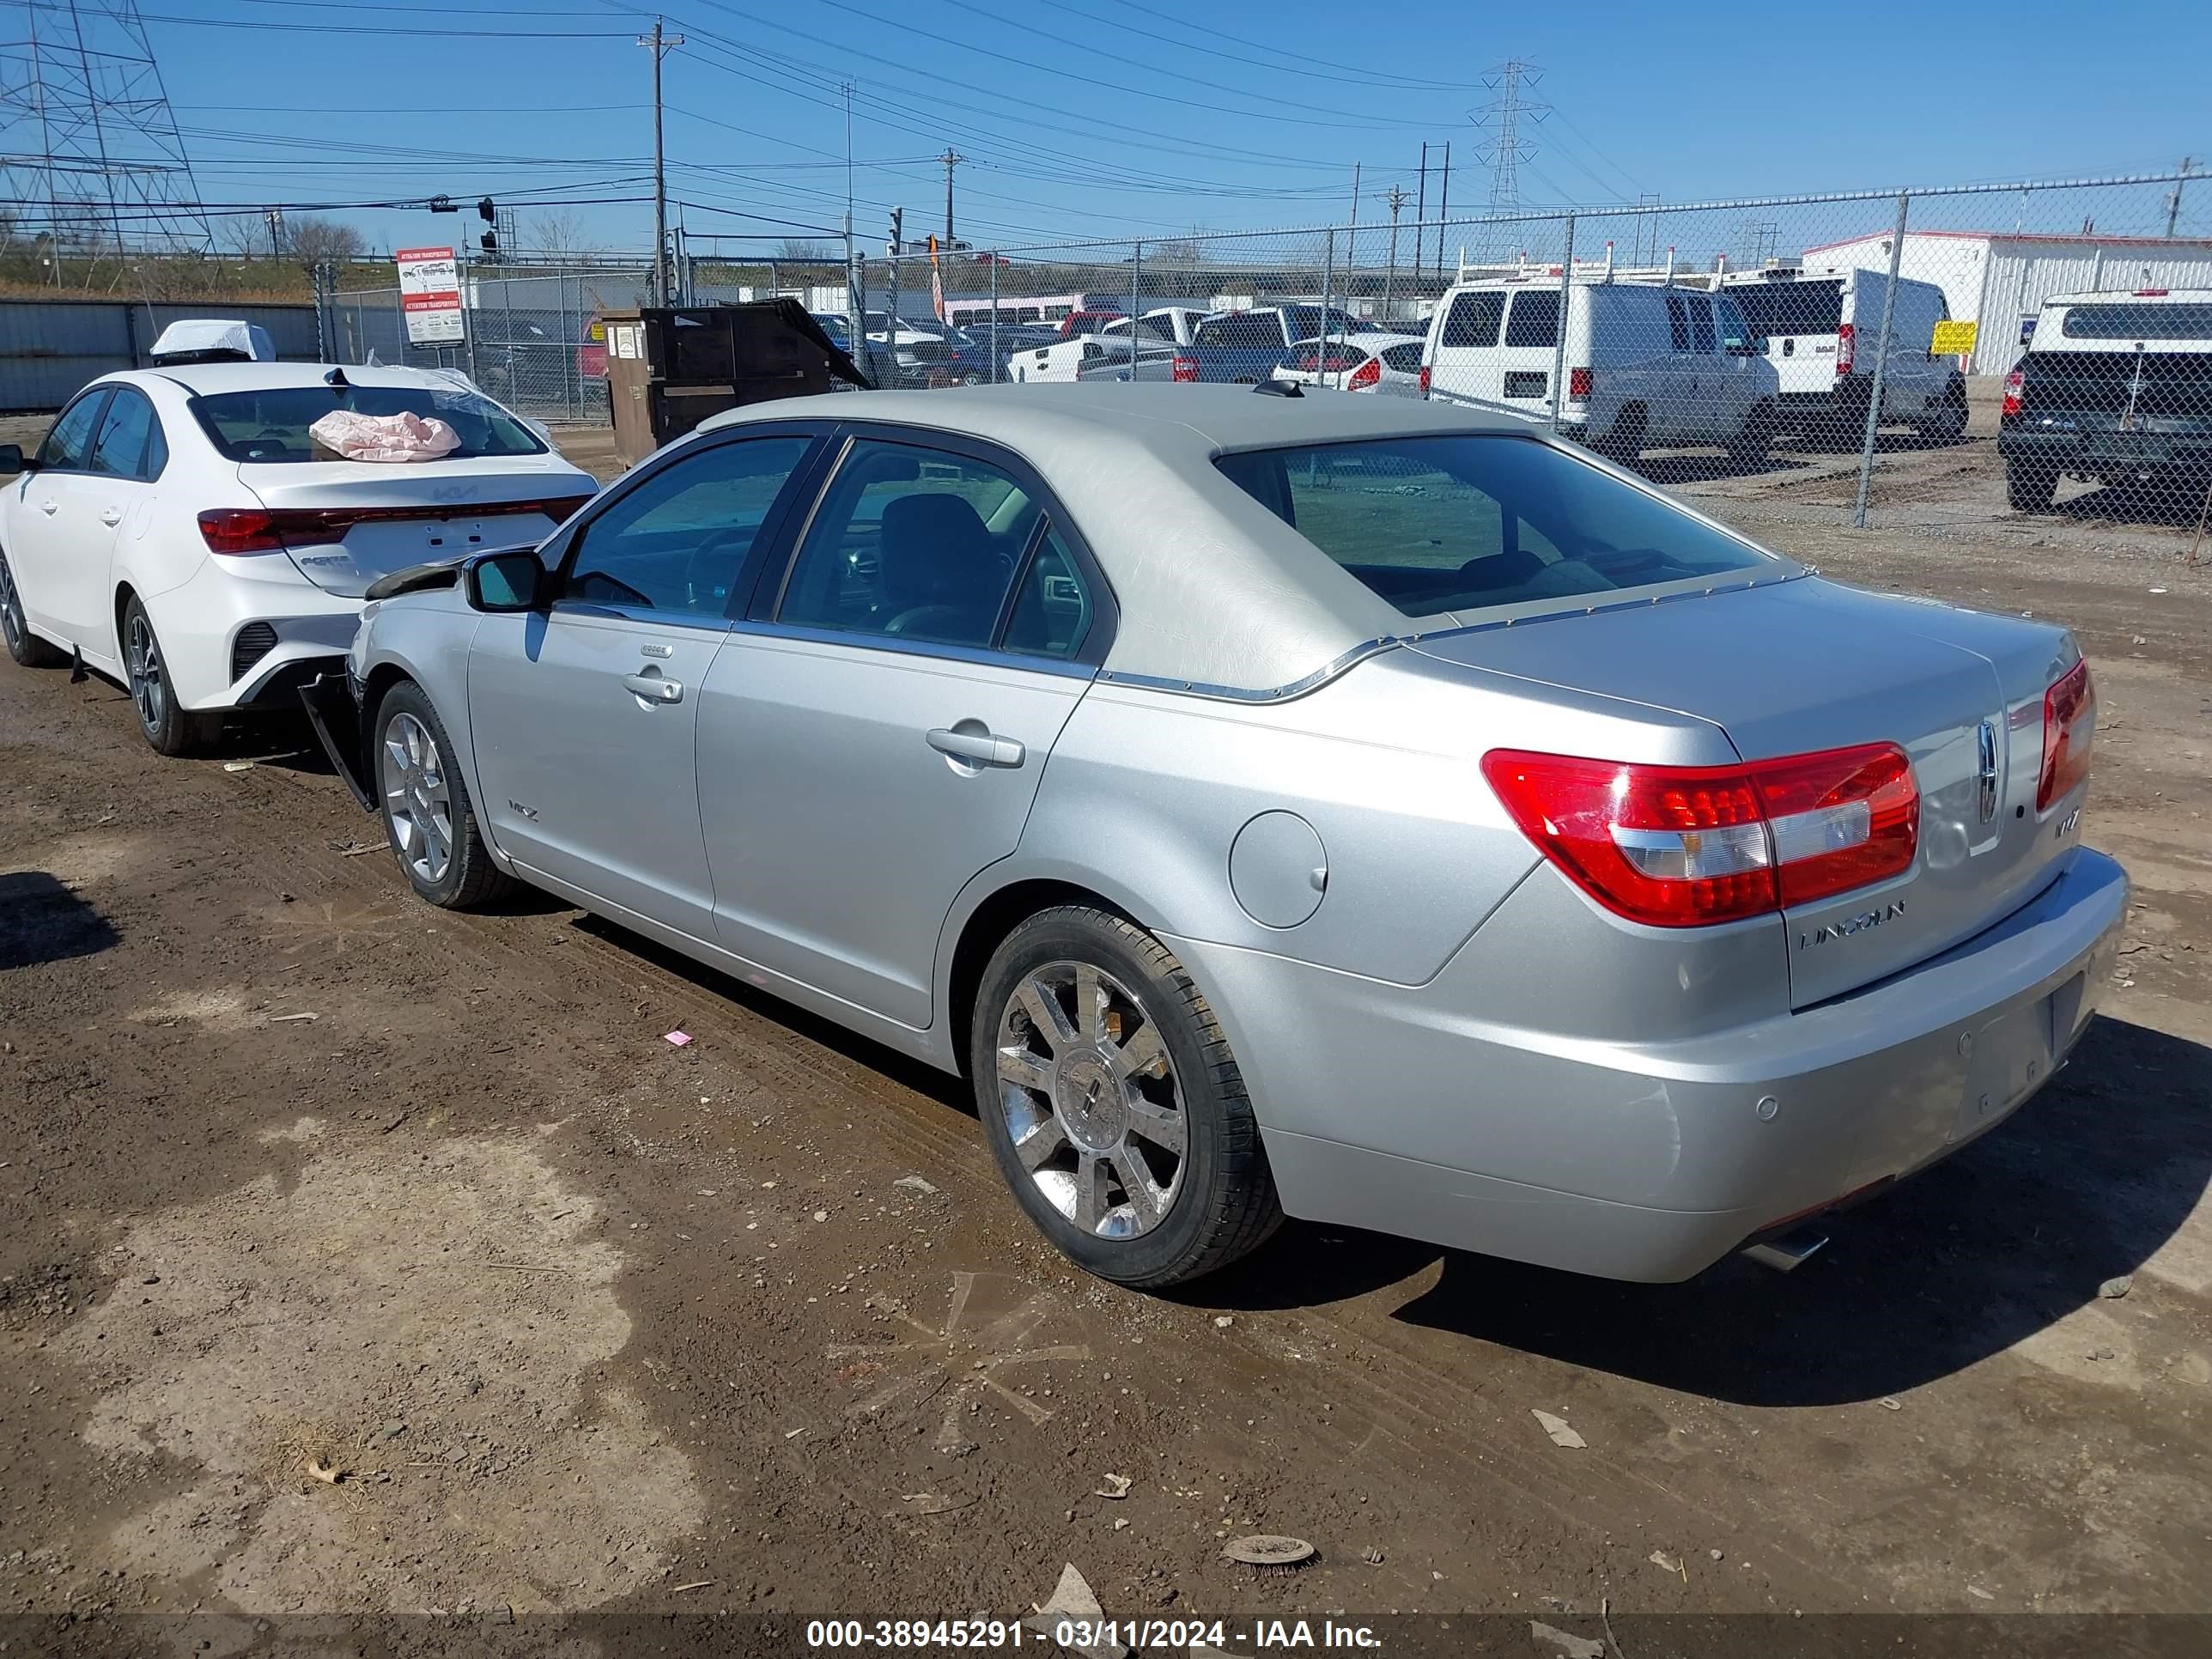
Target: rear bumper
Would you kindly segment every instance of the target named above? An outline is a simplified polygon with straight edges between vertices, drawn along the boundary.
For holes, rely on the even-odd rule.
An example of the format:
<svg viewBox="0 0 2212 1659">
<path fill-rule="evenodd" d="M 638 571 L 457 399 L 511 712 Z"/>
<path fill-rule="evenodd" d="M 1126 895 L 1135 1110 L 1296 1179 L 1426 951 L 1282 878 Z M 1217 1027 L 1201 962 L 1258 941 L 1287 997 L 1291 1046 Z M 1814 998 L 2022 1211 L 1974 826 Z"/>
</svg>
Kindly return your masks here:
<svg viewBox="0 0 2212 1659">
<path fill-rule="evenodd" d="M 2001 1121 L 2048 1080 L 2087 1022 L 2116 958 L 2128 887 L 2118 864 L 2084 848 L 2039 896 L 1978 937 L 1888 981 L 1821 1006 L 1678 1042 L 1617 1046 L 1499 1030 L 1455 991 L 1452 965 L 1424 987 L 1394 987 L 1249 951 L 1176 940 L 1228 1028 L 1261 1117 L 1267 1153 L 1285 1210 L 1291 1213 L 1605 1277 L 1658 1283 L 1687 1279 L 1783 1218 L 1817 1210 L 1934 1163 Z"/>
<path fill-rule="evenodd" d="M 2146 474 L 2212 475 L 2212 431 L 2181 432 L 2052 429 L 2043 427 L 2002 428 L 1999 435 L 2000 454 L 2008 464 L 2028 465 L 2052 473 L 2075 472 L 2110 479 Z"/>
<path fill-rule="evenodd" d="M 362 600 L 329 593 L 303 579 L 283 556 L 272 556 L 262 574 L 257 561 L 206 559 L 185 584 L 146 599 L 161 645 L 166 668 L 180 706 L 198 711 L 251 706 L 276 699 L 285 702 L 301 680 L 344 658 L 358 626 Z M 277 636 L 274 647 L 253 660 L 242 677 L 233 679 L 234 648 L 240 629 L 253 622 L 267 623 Z"/>
</svg>

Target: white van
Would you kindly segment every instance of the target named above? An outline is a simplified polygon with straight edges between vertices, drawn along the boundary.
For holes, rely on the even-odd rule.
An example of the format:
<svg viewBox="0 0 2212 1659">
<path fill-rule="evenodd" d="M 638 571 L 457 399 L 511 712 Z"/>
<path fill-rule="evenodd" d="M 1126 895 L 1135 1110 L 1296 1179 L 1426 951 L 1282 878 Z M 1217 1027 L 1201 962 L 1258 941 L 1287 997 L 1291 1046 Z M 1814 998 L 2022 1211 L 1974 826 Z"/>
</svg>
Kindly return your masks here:
<svg viewBox="0 0 2212 1659">
<path fill-rule="evenodd" d="M 1767 359 L 1778 374 L 1784 429 L 1833 438 L 1855 439 L 1863 430 L 1871 395 L 1888 275 L 1871 269 L 1835 268 L 1815 271 L 1780 267 L 1723 276 L 1719 289 L 1741 309 L 1755 336 L 1765 337 Z M 1944 290 L 1933 283 L 1900 277 L 1891 318 L 1891 347 L 1883 380 L 1883 423 L 1912 425 L 1930 441 L 1954 441 L 1964 434 L 1968 413 L 1965 382 L 1950 357 L 1936 358 L 1931 348 L 1936 325 L 1949 318 Z"/>
<path fill-rule="evenodd" d="M 1720 445 L 1741 463 L 1765 457 L 1778 421 L 1778 380 L 1739 313 L 1727 298 L 1674 286 L 1583 277 L 1579 273 L 1566 290 L 1566 349 L 1557 350 L 1563 292 L 1557 276 L 1465 282 L 1448 291 L 1431 319 L 1425 356 L 1431 398 L 1478 400 L 1549 419 L 1556 391 L 1565 392 L 1557 413 L 1560 429 L 1615 459 L 1632 460 L 1647 447 Z M 1555 368 L 1566 385 L 1553 386 Z"/>
</svg>

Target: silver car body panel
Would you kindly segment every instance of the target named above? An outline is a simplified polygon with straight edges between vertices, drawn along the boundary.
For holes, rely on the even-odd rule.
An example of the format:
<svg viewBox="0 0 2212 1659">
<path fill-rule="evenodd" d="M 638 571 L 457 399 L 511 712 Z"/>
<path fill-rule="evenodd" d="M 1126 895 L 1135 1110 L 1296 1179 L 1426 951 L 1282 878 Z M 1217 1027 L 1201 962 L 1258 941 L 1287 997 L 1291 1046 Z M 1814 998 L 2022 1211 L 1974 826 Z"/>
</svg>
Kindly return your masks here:
<svg viewBox="0 0 2212 1659">
<path fill-rule="evenodd" d="M 2035 811 L 2043 690 L 2076 655 L 2064 629 L 1841 588 L 1778 559 L 1735 580 L 1590 605 L 1409 622 L 1346 576 L 1347 595 L 1282 551 L 1277 532 L 1328 562 L 1262 509 L 1251 532 L 1213 488 L 1220 434 L 1294 444 L 1400 429 L 1393 406 L 1350 398 L 1290 404 L 1227 388 L 1178 387 L 1198 425 L 1168 420 L 1141 386 L 872 399 L 868 419 L 1002 442 L 1035 465 L 1111 585 L 1121 623 L 1102 668 L 745 621 L 699 623 L 679 704 L 642 708 L 613 672 L 647 647 L 691 648 L 653 631 L 548 649 L 546 617 L 477 617 L 450 589 L 373 605 L 350 665 L 358 684 L 405 672 L 440 708 L 502 866 L 762 988 L 948 1071 L 963 1063 L 958 974 L 974 920 L 1016 888 L 1090 895 L 1160 935 L 1182 958 L 1232 1041 L 1288 1211 L 1618 1278 L 1684 1278 L 1773 1222 L 1923 1165 L 2002 1118 L 2061 1062 L 2106 982 L 2125 906 L 2125 878 L 2077 841 L 2081 791 Z M 1482 755 L 1501 746 L 1661 765 L 1706 766 L 1867 742 L 1897 742 L 1912 756 L 1925 818 L 1912 869 L 1873 894 L 1903 910 L 1875 927 L 1846 927 L 1869 895 L 1696 929 L 1644 927 L 1607 911 L 1540 856 L 1482 778 Z M 1018 747 L 1019 764 L 957 764 L 932 738 L 962 728 Z M 468 683 L 471 641 L 485 673 L 517 675 L 494 717 Z M 518 778 L 579 818 L 562 824 L 502 782 Z M 580 678 L 534 700 L 531 667 Z M 1425 411 L 1420 430 L 1468 430 L 1468 416 Z"/>
</svg>

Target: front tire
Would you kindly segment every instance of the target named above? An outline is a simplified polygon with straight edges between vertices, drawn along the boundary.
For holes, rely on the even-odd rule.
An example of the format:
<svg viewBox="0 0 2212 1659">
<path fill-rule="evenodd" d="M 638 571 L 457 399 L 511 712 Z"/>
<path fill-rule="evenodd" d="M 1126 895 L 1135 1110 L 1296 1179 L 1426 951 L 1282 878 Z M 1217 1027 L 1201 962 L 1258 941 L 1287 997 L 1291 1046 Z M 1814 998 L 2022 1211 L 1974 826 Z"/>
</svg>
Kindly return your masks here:
<svg viewBox="0 0 2212 1659">
<path fill-rule="evenodd" d="M 493 863 L 481 836 L 465 782 L 452 763 L 453 747 L 428 696 L 412 681 L 403 681 L 388 690 L 375 711 L 371 757 L 387 839 L 408 881 L 421 898 L 442 908 L 462 909 L 480 906 L 507 892 L 512 880 Z"/>
<path fill-rule="evenodd" d="M 0 553 L 0 637 L 3 637 L 9 657 L 19 665 L 35 668 L 59 666 L 68 659 L 54 645 L 30 631 L 20 596 L 4 553 Z"/>
<path fill-rule="evenodd" d="M 1612 428 L 1589 446 L 1599 454 L 1621 466 L 1633 466 L 1643 453 L 1649 428 L 1648 413 L 1640 404 L 1626 407 L 1617 416 Z"/>
<path fill-rule="evenodd" d="M 1003 940 L 984 972 L 971 1015 L 969 1066 L 987 1138 L 1004 1176 L 1029 1218 L 1064 1255 L 1097 1277 L 1134 1288 L 1161 1288 L 1220 1269 L 1263 1243 L 1282 1218 L 1253 1109 L 1224 1032 L 1182 966 L 1157 939 L 1122 918 L 1094 908 L 1069 906 L 1041 912 Z"/>
<path fill-rule="evenodd" d="M 169 757 L 188 757 L 210 745 L 220 733 L 222 714 L 188 712 L 178 705 L 166 661 L 149 617 L 141 599 L 134 594 L 125 605 L 120 628 L 127 684 L 143 734 L 156 752 Z"/>
<path fill-rule="evenodd" d="M 2044 513 L 2051 509 L 2057 483 L 2057 471 L 2017 459 L 2006 460 L 2007 495 L 2011 510 L 2021 513 Z"/>
</svg>

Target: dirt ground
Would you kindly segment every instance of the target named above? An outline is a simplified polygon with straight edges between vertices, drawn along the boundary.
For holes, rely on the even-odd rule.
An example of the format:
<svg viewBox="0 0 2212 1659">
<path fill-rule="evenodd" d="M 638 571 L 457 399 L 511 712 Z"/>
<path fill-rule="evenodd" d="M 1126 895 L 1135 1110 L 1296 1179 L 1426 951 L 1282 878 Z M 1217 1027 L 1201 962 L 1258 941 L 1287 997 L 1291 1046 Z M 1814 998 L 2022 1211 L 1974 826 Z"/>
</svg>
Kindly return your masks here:
<svg viewBox="0 0 2212 1659">
<path fill-rule="evenodd" d="M 2011 519 L 1982 435 L 1952 449 L 1885 453 L 1875 531 L 1848 528 L 1849 481 L 1818 456 L 1730 478 L 1694 456 L 1647 463 L 1708 507 L 1843 580 L 2068 622 L 2094 661 L 2104 708 L 2086 836 L 2126 863 L 2136 899 L 2119 976 L 2071 1066 L 1999 1133 L 1833 1227 L 1830 1249 L 1788 1279 L 1735 1260 L 1683 1287 L 1617 1286 L 1384 1238 L 1294 1224 L 1242 1267 L 1175 1297 L 1129 1295 L 1075 1273 L 1030 1232 L 1000 1187 L 962 1089 L 547 898 L 459 917 L 415 902 L 368 819 L 294 732 L 237 733 L 224 759 L 166 763 L 148 751 L 116 687 L 0 665 L 0 1636 L 9 1653 L 103 1645 L 151 1652 L 348 1651 L 386 1613 L 438 1651 L 550 1651 L 554 1616 L 714 1614 L 684 1638 L 801 1653 L 805 1619 L 1025 1614 L 1073 1563 L 1112 1615 L 1151 1618 L 1249 1619 L 1429 1613 L 1436 1649 L 1642 1659 L 1680 1638 L 1644 1614 L 1771 1614 L 1824 1630 L 1809 1651 L 1906 1651 L 1899 1628 L 1831 1614 L 2202 1614 L 2212 1610 L 2212 570 L 2184 568 L 2191 527 L 2099 506 Z M 1304 1571 L 1259 1574 L 1220 1559 L 1225 1536 L 1291 1533 L 1318 1547 Z M 650 1644 L 573 1624 L 561 1652 L 679 1651 L 659 1624 Z M 2212 1626 L 2184 1623 L 2136 1636 L 2203 1652 Z M 1585 1444 L 1554 1445 L 1534 1410 L 1565 1419 Z"/>
</svg>

